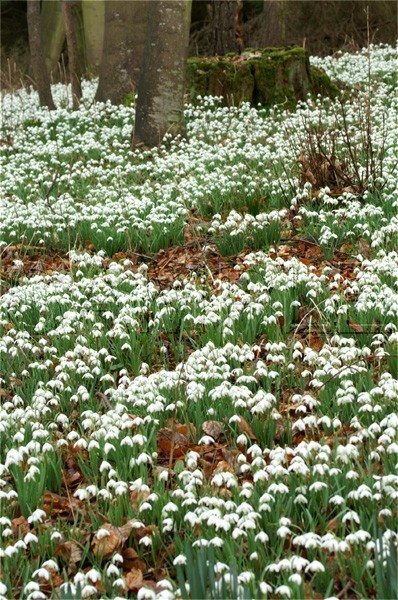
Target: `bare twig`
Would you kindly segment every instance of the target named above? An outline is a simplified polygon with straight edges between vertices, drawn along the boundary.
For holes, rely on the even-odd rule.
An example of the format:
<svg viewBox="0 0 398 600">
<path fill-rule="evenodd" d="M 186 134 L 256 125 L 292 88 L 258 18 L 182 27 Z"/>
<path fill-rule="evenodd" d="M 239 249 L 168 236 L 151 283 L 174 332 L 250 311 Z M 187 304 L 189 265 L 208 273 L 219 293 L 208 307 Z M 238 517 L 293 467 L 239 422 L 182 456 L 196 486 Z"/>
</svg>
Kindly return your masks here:
<svg viewBox="0 0 398 600">
<path fill-rule="evenodd" d="M 96 396 L 103 401 L 108 410 L 112 410 L 112 407 L 106 395 L 101 392 L 97 391 L 99 392 L 96 392 Z"/>
</svg>

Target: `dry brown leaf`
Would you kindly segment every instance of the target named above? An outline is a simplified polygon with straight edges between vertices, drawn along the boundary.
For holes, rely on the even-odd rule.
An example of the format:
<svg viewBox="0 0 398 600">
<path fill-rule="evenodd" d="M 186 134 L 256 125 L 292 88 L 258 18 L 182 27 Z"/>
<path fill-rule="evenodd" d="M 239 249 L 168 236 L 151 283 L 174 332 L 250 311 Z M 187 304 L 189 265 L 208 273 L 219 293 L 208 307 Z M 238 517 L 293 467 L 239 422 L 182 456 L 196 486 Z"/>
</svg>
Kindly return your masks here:
<svg viewBox="0 0 398 600">
<path fill-rule="evenodd" d="M 256 437 L 252 429 L 247 422 L 242 416 L 239 416 L 240 420 L 238 422 L 238 427 L 241 433 L 246 433 L 251 440 L 256 440 Z"/>
<path fill-rule="evenodd" d="M 224 472 L 234 472 L 234 470 L 232 466 L 226 461 L 224 460 L 220 460 L 217 464 L 212 474 L 213 475 Z"/>
<path fill-rule="evenodd" d="M 63 496 L 50 492 L 46 492 L 44 496 L 44 502 L 43 509 L 48 516 L 53 516 L 65 513 L 69 516 L 74 509 L 79 509 L 82 503 L 75 498 L 70 496 Z"/>
<path fill-rule="evenodd" d="M 366 239 L 362 238 L 361 237 L 358 241 L 359 250 L 362 255 L 366 258 L 370 259 L 372 256 L 372 251 L 371 247 Z"/>
<path fill-rule="evenodd" d="M 15 537 L 19 537 L 19 533 L 23 536 L 25 536 L 30 530 L 30 526 L 24 516 L 19 517 L 12 520 L 12 526 L 13 532 Z"/>
<path fill-rule="evenodd" d="M 362 333 L 364 332 L 363 327 L 359 324 L 358 324 L 353 321 L 349 320 L 348 323 L 349 327 L 352 329 L 357 333 Z"/>
<path fill-rule="evenodd" d="M 136 568 L 132 568 L 125 576 L 125 580 L 128 591 L 137 591 L 142 586 L 143 580 L 143 575 L 142 571 Z"/>
<path fill-rule="evenodd" d="M 97 538 L 98 531 L 94 536 L 92 542 L 92 551 L 97 558 L 108 558 L 126 542 L 133 528 L 134 520 L 132 520 L 121 527 L 117 527 L 107 523 L 102 526 L 99 531 L 105 530 L 109 533 L 103 537 Z"/>
<path fill-rule="evenodd" d="M 286 432 L 286 426 L 283 420 L 281 419 L 277 419 L 276 422 L 276 427 L 275 436 L 274 434 L 275 441 L 279 442 Z"/>
<path fill-rule="evenodd" d="M 132 506 L 135 510 L 138 510 L 141 504 L 146 501 L 151 492 L 148 491 L 134 490 L 130 490 L 130 502 Z"/>
<path fill-rule="evenodd" d="M 156 581 L 160 581 L 166 579 L 167 575 L 167 573 L 165 569 L 160 567 L 156 567 L 148 569 L 148 573 L 152 573 Z"/>
<path fill-rule="evenodd" d="M 222 422 L 216 421 L 205 421 L 202 426 L 202 429 L 205 434 L 210 436 L 216 441 L 223 435 L 224 431 L 224 425 Z"/>
<path fill-rule="evenodd" d="M 320 334 L 314 333 L 309 333 L 306 338 L 310 347 L 318 352 L 323 348 L 323 342 L 319 335 Z"/>
<path fill-rule="evenodd" d="M 165 427 L 167 428 L 160 429 L 157 433 L 157 444 L 159 453 L 168 455 L 171 451 L 172 448 L 188 447 L 190 443 L 190 439 L 189 436 L 181 433 L 174 428 Z"/>
<path fill-rule="evenodd" d="M 123 557 L 123 567 L 125 570 L 138 569 L 142 571 L 146 571 L 146 562 L 139 558 L 137 553 L 134 549 L 129 547 L 130 548 L 124 548 L 121 553 Z"/>
<path fill-rule="evenodd" d="M 82 558 L 82 550 L 77 544 L 72 541 L 68 540 L 56 548 L 55 553 L 56 557 L 60 556 L 67 563 L 70 570 L 75 571 L 76 567 L 76 564 L 80 562 Z"/>
</svg>

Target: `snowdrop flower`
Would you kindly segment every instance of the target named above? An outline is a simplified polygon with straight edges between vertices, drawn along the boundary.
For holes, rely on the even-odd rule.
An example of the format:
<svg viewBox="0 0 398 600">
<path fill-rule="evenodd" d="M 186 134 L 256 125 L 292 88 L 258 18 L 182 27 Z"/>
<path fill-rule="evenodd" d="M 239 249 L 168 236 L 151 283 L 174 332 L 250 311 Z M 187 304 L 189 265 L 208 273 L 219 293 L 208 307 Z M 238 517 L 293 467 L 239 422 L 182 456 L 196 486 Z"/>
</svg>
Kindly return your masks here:
<svg viewBox="0 0 398 600">
<path fill-rule="evenodd" d="M 87 598 L 97 594 L 97 590 L 96 587 L 89 585 L 85 585 L 82 589 L 81 593 L 82 597 L 83 598 Z"/>
<path fill-rule="evenodd" d="M 24 537 L 23 541 L 28 545 L 31 543 L 38 543 L 38 541 L 39 541 L 37 536 L 30 532 L 28 532 Z"/>
<path fill-rule="evenodd" d="M 156 598 L 156 592 L 153 590 L 148 588 L 142 587 L 138 590 L 137 596 L 137 600 L 155 600 Z"/>
<path fill-rule="evenodd" d="M 280 526 L 277 531 L 277 535 L 283 539 L 292 534 L 291 530 L 287 527 L 285 526 Z"/>
<path fill-rule="evenodd" d="M 138 542 L 141 544 L 148 547 L 152 545 L 152 540 L 149 536 L 145 536 Z"/>
<path fill-rule="evenodd" d="M 278 595 L 283 596 L 281 597 L 291 598 L 292 592 L 290 588 L 286 585 L 280 585 L 282 586 L 278 586 L 275 590 L 275 594 Z"/>
<path fill-rule="evenodd" d="M 114 576 L 118 577 L 119 575 L 119 571 L 118 567 L 114 564 L 110 564 L 107 568 L 106 573 L 108 577 Z"/>
<path fill-rule="evenodd" d="M 264 544 L 268 542 L 269 541 L 269 537 L 264 531 L 260 531 L 255 537 L 255 541 L 259 541 Z"/>
<path fill-rule="evenodd" d="M 28 523 L 32 523 L 37 522 L 42 523 L 44 518 L 47 516 L 45 512 L 46 511 L 40 510 L 42 509 L 37 509 L 27 518 Z"/>
<path fill-rule="evenodd" d="M 49 580 L 50 576 L 49 572 L 44 568 L 39 568 L 33 572 L 32 576 L 37 578 L 44 579 L 47 581 Z"/>
<path fill-rule="evenodd" d="M 173 561 L 173 565 L 176 566 L 181 565 L 185 565 L 187 564 L 187 560 L 185 555 L 179 554 Z"/>
<path fill-rule="evenodd" d="M 272 586 L 268 584 L 265 582 L 261 582 L 259 586 L 260 590 L 262 594 L 267 595 L 272 593 Z"/>
<path fill-rule="evenodd" d="M 54 560 L 46 560 L 42 565 L 42 567 L 51 570 L 58 571 L 59 569 L 58 565 L 57 564 Z"/>
<path fill-rule="evenodd" d="M 85 574 L 86 581 L 90 581 L 93 583 L 97 583 L 95 582 L 101 581 L 101 573 L 95 569 L 93 568 L 92 568 Z"/>
<path fill-rule="evenodd" d="M 288 579 L 288 581 L 296 585 L 300 586 L 302 583 L 302 577 L 297 573 L 293 573 L 295 574 L 290 575 Z"/>
<path fill-rule="evenodd" d="M 358 524 L 360 524 L 360 520 L 358 515 L 355 511 L 351 510 L 352 511 L 348 511 L 344 516 L 343 515 L 342 522 L 345 523 L 348 521 L 354 522 Z"/>
</svg>

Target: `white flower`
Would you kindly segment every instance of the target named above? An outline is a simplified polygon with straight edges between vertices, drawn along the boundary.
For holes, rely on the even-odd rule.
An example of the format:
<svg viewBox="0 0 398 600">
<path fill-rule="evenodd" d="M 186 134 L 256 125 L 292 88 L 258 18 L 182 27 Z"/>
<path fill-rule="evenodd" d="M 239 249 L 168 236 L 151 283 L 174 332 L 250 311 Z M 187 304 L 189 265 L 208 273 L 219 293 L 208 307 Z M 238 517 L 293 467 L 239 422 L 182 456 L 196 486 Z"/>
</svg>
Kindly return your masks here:
<svg viewBox="0 0 398 600">
<path fill-rule="evenodd" d="M 110 532 L 107 530 L 103 528 L 100 528 L 96 533 L 96 538 L 99 540 L 104 539 L 102 538 L 106 537 L 110 536 Z"/>
<path fill-rule="evenodd" d="M 307 573 L 311 572 L 314 573 L 321 572 L 325 572 L 325 568 L 323 564 L 319 561 L 315 560 L 311 562 L 310 562 L 308 566 L 306 567 L 305 572 Z"/>
<path fill-rule="evenodd" d="M 152 544 L 152 540 L 149 536 L 145 536 L 138 542 L 141 544 L 145 546 L 151 546 Z"/>
<path fill-rule="evenodd" d="M 351 510 L 353 511 L 349 511 L 343 516 L 342 521 L 344 523 L 346 523 L 348 521 L 352 521 L 358 524 L 360 524 L 360 519 L 358 515 L 355 511 Z"/>
<path fill-rule="evenodd" d="M 261 593 L 265 595 L 272 593 L 272 586 L 268 584 L 265 582 L 261 582 L 259 586 Z"/>
<path fill-rule="evenodd" d="M 27 544 L 27 545 L 33 542 L 38 543 L 38 541 L 39 541 L 37 536 L 30 532 L 28 532 L 25 536 L 23 541 Z"/>
<path fill-rule="evenodd" d="M 277 531 L 277 535 L 283 539 L 292 534 L 291 530 L 287 527 L 285 526 L 280 526 Z"/>
<path fill-rule="evenodd" d="M 290 575 L 288 579 L 288 581 L 296 585 L 300 586 L 302 583 L 302 577 L 297 573 L 293 573 L 295 574 Z"/>
<path fill-rule="evenodd" d="M 269 537 L 264 531 L 260 531 L 255 537 L 255 541 L 259 541 L 264 544 L 268 542 L 269 541 Z"/>
<path fill-rule="evenodd" d="M 50 570 L 58 571 L 59 569 L 57 563 L 53 560 L 47 560 L 42 564 L 42 568 L 43 567 Z"/>
<path fill-rule="evenodd" d="M 223 541 L 222 539 L 218 537 L 215 537 L 211 539 L 209 543 L 214 546 L 219 548 L 223 546 Z"/>
<path fill-rule="evenodd" d="M 173 565 L 176 566 L 181 565 L 185 565 L 187 564 L 187 560 L 185 555 L 179 554 L 173 561 Z"/>
<path fill-rule="evenodd" d="M 110 564 L 107 568 L 106 573 L 108 577 L 114 576 L 118 577 L 119 575 L 119 570 L 117 566 L 113 564 Z"/>
<path fill-rule="evenodd" d="M 86 598 L 94 595 L 97 594 L 97 590 L 96 587 L 89 585 L 85 585 L 82 590 L 82 593 L 81 591 L 82 598 Z"/>
<path fill-rule="evenodd" d="M 32 576 L 35 577 L 39 578 L 44 579 L 47 581 L 49 580 L 50 576 L 49 572 L 44 568 L 39 568 L 33 572 Z"/>
<path fill-rule="evenodd" d="M 86 573 L 85 578 L 86 576 L 86 581 L 90 581 L 89 580 L 94 583 L 101 581 L 101 573 L 95 569 L 93 568 Z M 98 533 L 97 536 L 98 538 Z"/>
<path fill-rule="evenodd" d="M 291 590 L 287 585 L 281 585 L 275 589 L 275 594 L 279 595 L 283 597 L 291 598 L 292 591 Z"/>
<path fill-rule="evenodd" d="M 155 600 L 156 598 L 156 593 L 154 590 L 147 588 L 143 587 L 138 591 L 137 596 L 137 600 Z"/>
<path fill-rule="evenodd" d="M 30 523 L 37 522 L 42 523 L 44 518 L 46 517 L 46 512 L 40 509 L 37 509 L 29 516 L 27 520 L 29 524 Z"/>
</svg>

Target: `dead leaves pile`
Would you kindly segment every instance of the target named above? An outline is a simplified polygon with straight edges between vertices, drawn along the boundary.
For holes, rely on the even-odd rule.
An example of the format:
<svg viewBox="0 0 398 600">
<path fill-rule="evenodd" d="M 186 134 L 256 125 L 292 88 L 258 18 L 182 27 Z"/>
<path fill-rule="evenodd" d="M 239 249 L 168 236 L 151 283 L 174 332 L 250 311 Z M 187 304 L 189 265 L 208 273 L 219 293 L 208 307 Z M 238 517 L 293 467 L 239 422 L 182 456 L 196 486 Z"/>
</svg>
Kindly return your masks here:
<svg viewBox="0 0 398 600">
<path fill-rule="evenodd" d="M 348 166 L 345 162 L 341 162 L 333 155 L 328 155 L 322 152 L 316 152 L 311 149 L 307 154 L 300 153 L 297 162 L 300 167 L 300 183 L 302 187 L 308 181 L 318 193 L 321 188 L 328 186 L 331 190 L 331 194 L 338 196 L 345 192 L 356 194 L 360 191 L 357 185 L 353 182 L 354 176 L 348 172 Z"/>
</svg>

